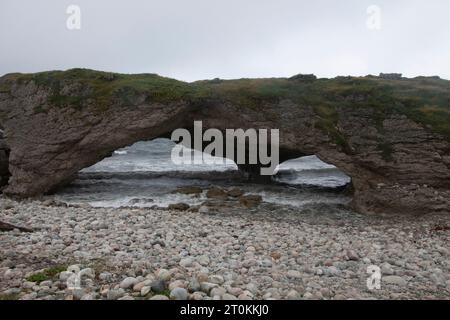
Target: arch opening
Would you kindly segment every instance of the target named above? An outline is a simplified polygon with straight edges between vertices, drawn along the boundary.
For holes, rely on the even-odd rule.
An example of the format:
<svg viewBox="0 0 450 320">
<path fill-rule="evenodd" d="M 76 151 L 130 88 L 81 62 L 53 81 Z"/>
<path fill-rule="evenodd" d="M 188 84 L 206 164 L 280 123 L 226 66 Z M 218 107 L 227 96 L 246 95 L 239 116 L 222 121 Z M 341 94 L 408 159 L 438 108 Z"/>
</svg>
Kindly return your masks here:
<svg viewBox="0 0 450 320">
<path fill-rule="evenodd" d="M 317 156 L 313 155 L 311 156 L 306 156 L 288 160 L 283 162 L 278 166 L 276 174 L 274 176 L 274 180 L 281 183 L 322 188 L 339 189 L 348 186 L 351 182 L 351 178 L 335 166 L 320 160 Z"/>
<path fill-rule="evenodd" d="M 118 149 L 110 156 L 87 168 L 81 170 L 74 181 L 56 191 L 55 195 L 58 200 L 75 204 L 87 203 L 94 206 L 103 207 L 166 207 L 180 203 L 184 203 L 192 207 L 199 206 L 210 200 L 208 190 L 218 187 L 223 190 L 239 189 L 244 194 L 253 194 L 262 196 L 262 201 L 270 204 L 291 205 L 295 207 L 304 207 L 322 203 L 335 204 L 346 204 L 349 199 L 338 190 L 350 182 L 349 178 L 335 167 L 325 163 L 314 156 L 301 157 L 287 160 L 279 165 L 274 176 L 270 178 L 270 182 L 261 183 L 251 179 L 239 169 L 235 162 L 229 159 L 216 157 L 194 150 L 190 150 L 194 157 L 202 157 L 210 159 L 209 163 L 177 164 L 172 162 L 171 155 L 175 143 L 166 138 L 159 138 L 147 141 L 140 141 L 127 147 Z"/>
</svg>

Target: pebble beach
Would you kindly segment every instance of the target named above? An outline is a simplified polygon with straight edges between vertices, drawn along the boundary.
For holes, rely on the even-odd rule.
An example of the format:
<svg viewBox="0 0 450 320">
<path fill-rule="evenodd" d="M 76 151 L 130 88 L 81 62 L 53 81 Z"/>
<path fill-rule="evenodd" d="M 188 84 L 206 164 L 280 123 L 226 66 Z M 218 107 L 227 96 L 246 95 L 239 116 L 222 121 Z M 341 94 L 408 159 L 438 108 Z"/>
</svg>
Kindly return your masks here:
<svg viewBox="0 0 450 320">
<path fill-rule="evenodd" d="M 344 215 L 319 215 L 306 212 L 300 214 L 294 209 L 278 212 L 265 203 L 253 208 L 224 206 L 221 210 L 209 209 L 169 210 L 145 208 L 94 208 L 87 205 L 65 205 L 50 199 L 17 201 L 0 197 L 0 220 L 19 226 L 33 228 L 33 232 L 10 231 L 0 232 L 0 299 L 45 300 L 127 300 L 170 299 L 174 300 L 335 299 L 450 299 L 450 216 L 443 214 L 431 214 L 420 216 L 366 216 L 355 213 Z M 381 269 L 380 289 L 370 290 L 367 285 L 367 268 L 373 264 Z M 80 285 L 74 288 L 67 284 L 74 272 L 80 276 Z"/>
</svg>

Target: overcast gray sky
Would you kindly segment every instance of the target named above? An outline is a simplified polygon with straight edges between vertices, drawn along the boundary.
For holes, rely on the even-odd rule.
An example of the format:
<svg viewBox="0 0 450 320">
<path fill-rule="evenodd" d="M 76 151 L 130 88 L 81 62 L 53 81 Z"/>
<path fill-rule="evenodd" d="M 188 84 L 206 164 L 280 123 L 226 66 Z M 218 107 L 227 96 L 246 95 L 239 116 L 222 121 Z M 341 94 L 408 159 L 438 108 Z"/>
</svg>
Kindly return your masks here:
<svg viewBox="0 0 450 320">
<path fill-rule="evenodd" d="M 31 72 L 79 67 L 128 73 L 153 73 L 188 81 L 211 78 L 273 77 L 288 76 L 299 73 L 314 73 L 321 77 L 333 77 L 337 75 L 363 75 L 384 72 L 401 72 L 407 76 L 437 75 L 450 80 L 450 0 L 317 0 L 311 1 L 291 0 L 107 0 L 0 0 L 0 74 L 12 72 Z M 81 30 L 70 30 L 66 27 L 67 7 L 73 3 L 81 8 Z M 377 5 L 381 10 L 381 30 L 367 28 L 367 8 L 371 5 Z"/>
</svg>

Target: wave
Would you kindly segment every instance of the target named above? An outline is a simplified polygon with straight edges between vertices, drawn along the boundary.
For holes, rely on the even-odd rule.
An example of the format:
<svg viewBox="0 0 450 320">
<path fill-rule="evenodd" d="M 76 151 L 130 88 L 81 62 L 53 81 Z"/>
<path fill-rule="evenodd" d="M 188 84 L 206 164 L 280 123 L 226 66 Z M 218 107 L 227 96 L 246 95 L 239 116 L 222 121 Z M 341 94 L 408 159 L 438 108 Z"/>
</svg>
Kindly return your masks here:
<svg viewBox="0 0 450 320">
<path fill-rule="evenodd" d="M 313 174 L 322 173 L 328 174 L 329 173 L 341 173 L 341 171 L 335 167 L 326 167 L 322 168 L 295 168 L 279 169 L 276 175 L 296 175 L 304 173 L 309 173 Z"/>
<path fill-rule="evenodd" d="M 142 171 L 120 172 L 82 172 L 78 173 L 77 180 L 100 180 L 104 179 L 131 180 L 142 180 L 164 178 L 190 179 L 213 180 L 220 180 L 235 179 L 240 180 L 244 177 L 238 172 L 240 171 L 229 169 L 231 170 L 217 171 Z"/>
</svg>

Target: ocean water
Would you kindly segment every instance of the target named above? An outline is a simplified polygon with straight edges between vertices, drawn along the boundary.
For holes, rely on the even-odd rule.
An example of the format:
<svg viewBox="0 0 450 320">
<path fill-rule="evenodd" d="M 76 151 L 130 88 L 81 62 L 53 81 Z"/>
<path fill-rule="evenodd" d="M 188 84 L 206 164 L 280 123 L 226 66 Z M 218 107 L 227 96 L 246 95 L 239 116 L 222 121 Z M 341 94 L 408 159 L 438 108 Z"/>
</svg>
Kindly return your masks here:
<svg viewBox="0 0 450 320">
<path fill-rule="evenodd" d="M 175 145 L 172 141 L 165 139 L 154 139 L 156 140 L 138 142 L 131 146 L 115 151 L 113 155 L 92 166 L 79 172 L 77 179 L 56 194 L 56 198 L 62 201 L 75 204 L 86 203 L 98 207 L 119 207 L 123 206 L 150 207 L 154 206 L 165 207 L 172 203 L 184 202 L 193 205 L 199 204 L 206 200 L 206 191 L 197 196 L 187 195 L 174 192 L 177 188 L 184 186 L 199 186 L 205 189 L 211 186 L 230 187 L 239 187 L 247 193 L 260 194 L 265 202 L 296 207 L 303 207 L 317 204 L 338 205 L 347 203 L 350 199 L 338 190 L 350 182 L 350 178 L 333 166 L 320 161 L 317 157 L 313 156 L 290 160 L 279 165 L 271 184 L 256 184 L 245 181 L 238 171 L 236 165 L 233 161 L 214 157 L 191 150 L 194 157 L 202 158 L 208 158 L 210 164 L 174 164 L 171 158 L 172 149 Z"/>
</svg>

